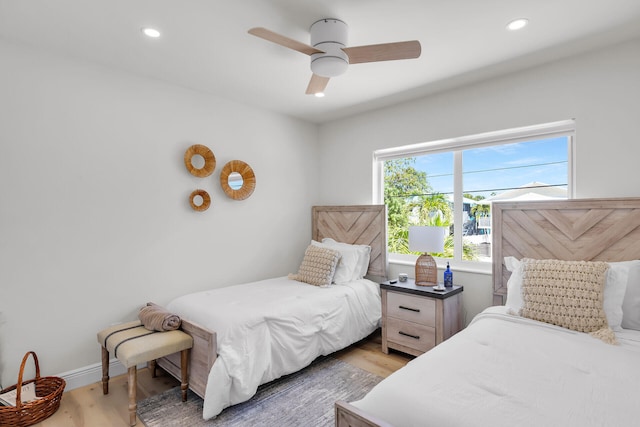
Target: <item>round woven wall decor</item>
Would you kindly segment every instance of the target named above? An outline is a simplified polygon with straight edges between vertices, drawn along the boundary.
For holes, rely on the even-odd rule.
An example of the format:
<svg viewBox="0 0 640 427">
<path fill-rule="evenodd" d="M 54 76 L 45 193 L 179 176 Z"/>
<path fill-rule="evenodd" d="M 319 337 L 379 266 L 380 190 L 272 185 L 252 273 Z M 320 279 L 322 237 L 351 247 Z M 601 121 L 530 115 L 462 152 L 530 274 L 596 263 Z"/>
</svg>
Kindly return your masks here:
<svg viewBox="0 0 640 427">
<path fill-rule="evenodd" d="M 245 162 L 238 160 L 233 160 L 224 165 L 220 175 L 220 183 L 223 190 L 227 196 L 235 200 L 243 200 L 249 197 L 254 191 L 256 183 L 256 178 L 253 169 Z M 237 189 L 232 188 L 229 183 L 229 176 L 234 172 L 239 173 L 242 178 L 242 186 Z"/>
<path fill-rule="evenodd" d="M 190 203 L 192 208 L 197 211 L 204 211 L 208 209 L 211 203 L 211 198 L 207 191 L 199 189 L 192 191 L 190 198 Z M 202 197 L 202 202 L 199 206 L 194 202 L 194 198 L 198 196 Z"/>
<path fill-rule="evenodd" d="M 216 166 L 216 159 L 212 151 L 207 146 L 196 144 L 187 149 L 184 156 L 184 162 L 187 169 L 191 174 L 197 177 L 206 177 L 212 174 Z M 203 157 L 204 161 L 204 165 L 201 169 L 193 166 L 192 159 L 194 155 L 199 155 Z"/>
</svg>

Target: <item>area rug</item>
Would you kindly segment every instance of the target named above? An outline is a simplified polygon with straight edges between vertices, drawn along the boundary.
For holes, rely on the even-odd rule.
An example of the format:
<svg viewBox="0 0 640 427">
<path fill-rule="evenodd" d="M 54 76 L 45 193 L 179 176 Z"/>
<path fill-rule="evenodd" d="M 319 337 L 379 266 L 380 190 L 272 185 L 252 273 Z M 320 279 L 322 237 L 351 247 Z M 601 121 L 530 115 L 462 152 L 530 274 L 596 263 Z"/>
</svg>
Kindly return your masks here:
<svg viewBox="0 0 640 427">
<path fill-rule="evenodd" d="M 379 382 L 382 378 L 337 359 L 328 356 L 316 360 L 309 366 L 300 371 L 259 387 L 257 393 L 251 400 L 228 408 L 215 418 L 207 421 L 202 419 L 203 400 L 189 390 L 187 403 L 181 401 L 179 386 L 158 395 L 150 397 L 138 403 L 138 415 L 146 427 L 234 427 L 261 426 L 265 427 L 304 426 L 334 426 L 334 403 L 338 400 L 352 401 L 360 399 Z"/>
</svg>

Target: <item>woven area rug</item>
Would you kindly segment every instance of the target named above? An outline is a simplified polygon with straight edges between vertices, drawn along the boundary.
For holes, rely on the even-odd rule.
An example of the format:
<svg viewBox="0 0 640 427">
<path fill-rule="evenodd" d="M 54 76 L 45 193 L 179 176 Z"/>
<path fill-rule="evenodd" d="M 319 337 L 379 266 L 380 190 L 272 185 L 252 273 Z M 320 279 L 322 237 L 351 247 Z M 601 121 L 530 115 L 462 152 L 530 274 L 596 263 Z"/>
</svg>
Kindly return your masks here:
<svg viewBox="0 0 640 427">
<path fill-rule="evenodd" d="M 179 386 L 158 395 L 138 402 L 138 415 L 146 427 L 176 427 L 180 426 L 201 427 L 292 426 L 334 426 L 334 403 L 338 400 L 354 401 L 360 399 L 383 378 L 329 356 L 315 360 L 310 366 L 298 372 L 281 378 L 259 387 L 256 395 L 248 401 L 228 408 L 214 419 L 206 421 L 202 419 L 202 400 L 190 391 L 186 403 L 181 402 Z"/>
</svg>

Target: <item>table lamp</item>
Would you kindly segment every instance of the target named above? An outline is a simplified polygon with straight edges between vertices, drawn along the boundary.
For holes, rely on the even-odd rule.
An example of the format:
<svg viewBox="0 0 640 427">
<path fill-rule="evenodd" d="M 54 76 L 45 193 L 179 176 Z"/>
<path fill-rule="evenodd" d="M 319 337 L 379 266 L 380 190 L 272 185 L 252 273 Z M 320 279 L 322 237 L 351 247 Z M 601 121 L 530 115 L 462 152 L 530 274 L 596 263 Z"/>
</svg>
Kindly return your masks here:
<svg viewBox="0 0 640 427">
<path fill-rule="evenodd" d="M 444 242 L 446 227 L 426 226 L 411 226 L 409 229 L 409 250 L 413 252 L 416 251 L 423 252 L 416 261 L 415 268 L 415 284 L 421 286 L 432 286 L 437 285 L 437 266 L 435 260 L 429 253 L 440 253 L 444 252 Z"/>
</svg>

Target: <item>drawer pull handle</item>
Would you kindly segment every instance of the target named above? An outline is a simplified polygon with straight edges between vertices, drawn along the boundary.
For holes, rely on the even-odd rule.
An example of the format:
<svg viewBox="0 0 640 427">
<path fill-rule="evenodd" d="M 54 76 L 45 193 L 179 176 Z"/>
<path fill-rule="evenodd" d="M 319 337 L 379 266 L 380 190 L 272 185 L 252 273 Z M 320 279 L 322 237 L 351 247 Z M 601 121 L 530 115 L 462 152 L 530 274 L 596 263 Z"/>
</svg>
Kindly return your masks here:
<svg viewBox="0 0 640 427">
<path fill-rule="evenodd" d="M 400 309 L 402 309 L 415 312 L 419 313 L 420 311 L 420 309 L 411 308 L 403 306 L 399 306 Z"/>
<path fill-rule="evenodd" d="M 403 331 L 399 331 L 399 334 L 405 336 L 419 340 L 420 338 L 420 336 L 418 336 L 402 332 Z"/>
</svg>

